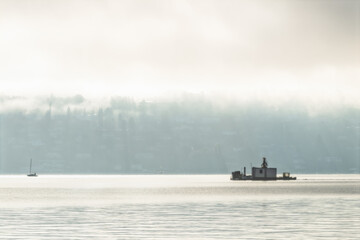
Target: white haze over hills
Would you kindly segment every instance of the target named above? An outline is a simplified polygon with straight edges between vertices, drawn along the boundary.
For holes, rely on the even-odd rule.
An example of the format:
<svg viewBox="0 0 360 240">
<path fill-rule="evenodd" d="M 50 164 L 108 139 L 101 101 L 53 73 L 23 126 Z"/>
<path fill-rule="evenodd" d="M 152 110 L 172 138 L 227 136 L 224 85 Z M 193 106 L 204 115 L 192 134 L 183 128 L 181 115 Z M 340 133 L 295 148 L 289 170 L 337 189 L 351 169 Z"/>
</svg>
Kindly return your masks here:
<svg viewBox="0 0 360 240">
<path fill-rule="evenodd" d="M 14 107 L 0 113 L 0 173 L 27 173 L 29 160 L 33 158 L 35 171 L 43 173 L 109 173 L 113 174 L 134 173 L 167 173 L 171 174 L 192 173 L 228 173 L 235 169 L 259 165 L 263 156 L 267 157 L 271 166 L 276 166 L 280 171 L 288 171 L 300 173 L 360 173 L 360 109 L 356 106 L 343 105 L 323 107 L 319 110 L 299 102 L 284 102 L 280 105 L 269 104 L 262 101 L 235 102 L 221 99 L 217 101 L 204 95 L 185 94 L 177 98 L 148 101 L 139 101 L 129 97 L 112 97 L 101 103 L 78 95 L 71 97 L 53 97 L 32 99 L 34 108 L 24 109 Z M 6 103 L 29 100 L 24 98 L 1 98 L 0 105 L 3 110 Z"/>
<path fill-rule="evenodd" d="M 23 173 L 31 157 L 40 172 L 59 173 L 157 173 L 161 171 L 172 173 L 224 173 L 258 161 L 265 155 L 272 164 L 297 172 L 331 172 L 351 173 L 360 171 L 360 97 L 360 1 L 354 0 L 284 1 L 247 0 L 143 1 L 86 0 L 72 1 L 18 1 L 2 0 L 0 4 L 0 173 Z"/>
<path fill-rule="evenodd" d="M 0 93 L 4 95 L 70 95 L 80 94 L 91 97 L 122 95 L 140 98 L 186 92 L 221 94 L 244 98 L 298 98 L 303 99 L 314 98 L 324 100 L 343 99 L 358 102 L 360 58 L 359 0 L 326 0 L 315 1 L 285 0 L 267 1 L 263 0 L 191 1 L 115 1 L 111 0 L 73 1 L 6 1 L 0 1 Z"/>
</svg>

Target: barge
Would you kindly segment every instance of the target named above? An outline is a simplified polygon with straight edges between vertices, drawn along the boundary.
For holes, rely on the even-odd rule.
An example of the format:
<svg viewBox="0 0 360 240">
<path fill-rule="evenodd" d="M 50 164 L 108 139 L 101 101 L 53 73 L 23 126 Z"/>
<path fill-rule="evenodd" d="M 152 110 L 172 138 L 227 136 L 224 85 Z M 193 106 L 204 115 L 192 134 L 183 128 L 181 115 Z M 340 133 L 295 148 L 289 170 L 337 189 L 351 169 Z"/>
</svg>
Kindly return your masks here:
<svg viewBox="0 0 360 240">
<path fill-rule="evenodd" d="M 252 175 L 246 175 L 246 168 L 245 166 L 243 172 L 239 171 L 236 171 L 232 172 L 231 180 L 296 180 L 296 177 L 291 177 L 289 172 L 283 172 L 282 176 L 277 176 L 277 168 L 268 168 L 268 164 L 265 157 L 263 159 L 263 164 L 262 162 L 261 167 L 252 167 Z"/>
</svg>

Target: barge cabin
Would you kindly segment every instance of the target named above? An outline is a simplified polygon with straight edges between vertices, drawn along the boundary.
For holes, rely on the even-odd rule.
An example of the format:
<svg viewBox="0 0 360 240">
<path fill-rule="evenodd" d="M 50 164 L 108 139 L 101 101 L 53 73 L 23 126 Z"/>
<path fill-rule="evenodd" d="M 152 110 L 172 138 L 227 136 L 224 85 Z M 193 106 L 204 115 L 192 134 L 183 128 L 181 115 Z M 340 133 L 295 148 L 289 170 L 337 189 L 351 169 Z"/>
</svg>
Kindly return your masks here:
<svg viewBox="0 0 360 240">
<path fill-rule="evenodd" d="M 268 168 L 268 164 L 265 157 L 264 156 L 263 161 L 261 167 L 252 167 L 252 175 L 246 175 L 246 167 L 244 167 L 244 169 L 243 173 L 240 171 L 236 171 L 232 172 L 232 175 L 231 180 L 296 180 L 296 177 L 290 177 L 290 173 L 285 171 L 281 177 L 277 177 L 277 168 Z"/>
</svg>

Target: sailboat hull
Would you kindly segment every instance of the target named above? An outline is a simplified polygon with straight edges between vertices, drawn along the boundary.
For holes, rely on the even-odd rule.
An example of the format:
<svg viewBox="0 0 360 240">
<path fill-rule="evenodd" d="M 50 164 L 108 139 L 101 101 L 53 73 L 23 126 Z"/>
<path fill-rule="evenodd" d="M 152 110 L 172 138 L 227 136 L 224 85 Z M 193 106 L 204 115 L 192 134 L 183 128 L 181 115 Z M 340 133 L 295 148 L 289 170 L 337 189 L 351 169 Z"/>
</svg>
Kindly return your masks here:
<svg viewBox="0 0 360 240">
<path fill-rule="evenodd" d="M 26 175 L 29 177 L 37 177 L 37 176 L 36 172 L 32 173 L 31 169 L 32 171 L 32 159 L 30 159 L 30 163 L 29 174 Z"/>
</svg>

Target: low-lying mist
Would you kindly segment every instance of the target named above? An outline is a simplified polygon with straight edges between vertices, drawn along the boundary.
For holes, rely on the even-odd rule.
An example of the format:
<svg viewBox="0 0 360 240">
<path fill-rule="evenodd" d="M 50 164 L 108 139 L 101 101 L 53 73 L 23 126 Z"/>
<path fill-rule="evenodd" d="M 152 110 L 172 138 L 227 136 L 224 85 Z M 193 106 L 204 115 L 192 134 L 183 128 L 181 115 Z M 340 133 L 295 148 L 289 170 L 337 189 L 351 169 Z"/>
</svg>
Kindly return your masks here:
<svg viewBox="0 0 360 240">
<path fill-rule="evenodd" d="M 33 170 L 39 174 L 50 173 L 118 174 L 127 173 L 163 173 L 167 174 L 188 173 L 226 173 L 246 167 L 259 166 L 263 157 L 267 157 L 270 167 L 277 167 L 279 172 L 288 171 L 295 173 L 360 173 L 360 109 L 356 106 L 338 103 L 333 105 L 326 104 L 316 105 L 294 100 L 271 104 L 263 100 L 252 100 L 240 101 L 229 98 L 209 97 L 202 94 L 184 94 L 171 98 L 162 98 L 146 100 L 118 96 L 99 99 L 88 99 L 80 95 L 64 97 L 55 96 L 45 97 L 0 97 L 0 172 L 4 174 L 17 173 L 24 174 L 28 172 L 29 162 L 33 158 Z"/>
</svg>

